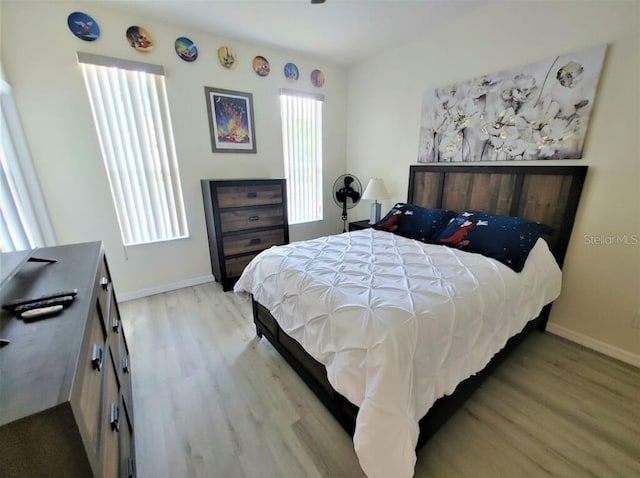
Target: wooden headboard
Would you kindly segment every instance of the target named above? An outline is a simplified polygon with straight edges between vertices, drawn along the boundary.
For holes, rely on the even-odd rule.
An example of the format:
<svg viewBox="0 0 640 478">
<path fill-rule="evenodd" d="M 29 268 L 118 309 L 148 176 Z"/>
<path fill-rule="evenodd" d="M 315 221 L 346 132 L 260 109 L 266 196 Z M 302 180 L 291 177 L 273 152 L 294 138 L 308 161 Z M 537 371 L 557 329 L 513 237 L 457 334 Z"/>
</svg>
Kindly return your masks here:
<svg viewBox="0 0 640 478">
<path fill-rule="evenodd" d="M 412 165 L 410 169 L 408 195 L 408 202 L 430 208 L 442 208 L 460 212 L 464 210 L 475 210 L 496 214 L 522 217 L 549 225 L 555 229 L 555 233 L 545 238 L 560 267 L 564 260 L 588 166 L 494 166 Z"/>
</svg>

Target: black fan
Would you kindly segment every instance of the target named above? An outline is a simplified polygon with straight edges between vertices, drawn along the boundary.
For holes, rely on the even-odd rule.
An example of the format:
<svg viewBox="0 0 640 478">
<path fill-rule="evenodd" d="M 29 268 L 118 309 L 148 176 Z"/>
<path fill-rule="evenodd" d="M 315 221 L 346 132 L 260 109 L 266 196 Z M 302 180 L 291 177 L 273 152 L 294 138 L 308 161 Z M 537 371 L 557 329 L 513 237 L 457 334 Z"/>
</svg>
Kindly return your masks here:
<svg viewBox="0 0 640 478">
<path fill-rule="evenodd" d="M 352 208 L 361 200 L 362 186 L 358 178 L 350 174 L 343 174 L 336 179 L 333 188 L 333 198 L 337 205 L 342 208 L 343 232 L 346 232 L 347 214 L 347 210 Z"/>
</svg>

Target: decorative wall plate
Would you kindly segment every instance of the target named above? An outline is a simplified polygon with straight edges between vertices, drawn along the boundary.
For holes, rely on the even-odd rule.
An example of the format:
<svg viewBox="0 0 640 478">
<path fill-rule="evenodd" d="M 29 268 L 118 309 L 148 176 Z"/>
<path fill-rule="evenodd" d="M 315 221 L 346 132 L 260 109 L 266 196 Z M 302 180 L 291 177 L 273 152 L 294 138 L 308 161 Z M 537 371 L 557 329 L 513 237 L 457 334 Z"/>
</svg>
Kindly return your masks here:
<svg viewBox="0 0 640 478">
<path fill-rule="evenodd" d="M 325 79 L 324 73 L 320 70 L 318 69 L 314 69 L 311 73 L 311 81 L 313 85 L 317 87 L 321 87 L 324 85 Z"/>
<path fill-rule="evenodd" d="M 196 45 L 188 38 L 184 37 L 180 37 L 175 40 L 175 50 L 178 56 L 183 60 L 188 62 L 192 62 L 196 60 L 198 56 L 198 51 Z"/>
<path fill-rule="evenodd" d="M 237 65 L 237 58 L 235 54 L 231 48 L 226 46 L 221 46 L 217 52 L 219 61 L 222 66 L 228 69 L 235 69 Z"/>
<path fill-rule="evenodd" d="M 68 17 L 68 26 L 71 32 L 77 37 L 85 41 L 94 41 L 100 37 L 100 29 L 98 23 L 90 16 L 82 12 L 73 12 Z"/>
<path fill-rule="evenodd" d="M 153 39 L 148 31 L 142 27 L 138 26 L 130 26 L 126 32 L 126 36 L 130 46 L 138 51 L 143 52 L 149 52 L 153 50 L 154 44 Z"/>
<path fill-rule="evenodd" d="M 267 76 L 270 72 L 270 65 L 268 61 L 265 57 L 261 56 L 256 56 L 253 60 L 252 64 L 254 70 L 256 74 L 262 77 Z"/>
<path fill-rule="evenodd" d="M 297 66 L 293 63 L 290 62 L 285 64 L 284 69 L 284 75 L 286 79 L 293 80 L 298 80 L 299 78 L 299 71 Z"/>
</svg>

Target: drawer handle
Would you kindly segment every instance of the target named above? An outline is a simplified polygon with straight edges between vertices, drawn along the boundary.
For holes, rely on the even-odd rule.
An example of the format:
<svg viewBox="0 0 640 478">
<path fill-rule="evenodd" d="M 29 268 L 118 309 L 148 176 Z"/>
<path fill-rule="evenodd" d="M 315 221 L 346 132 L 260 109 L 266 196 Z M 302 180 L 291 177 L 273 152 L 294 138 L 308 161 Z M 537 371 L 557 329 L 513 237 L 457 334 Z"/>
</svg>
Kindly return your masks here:
<svg viewBox="0 0 640 478">
<path fill-rule="evenodd" d="M 92 348 L 91 358 L 91 362 L 94 370 L 96 370 L 100 371 L 101 369 L 103 354 L 102 348 L 100 347 L 96 344 L 94 344 Z"/>
<path fill-rule="evenodd" d="M 253 245 L 260 244 L 261 240 L 260 238 L 254 238 L 250 240 L 250 245 Z"/>
<path fill-rule="evenodd" d="M 260 216 L 256 215 L 252 216 L 251 216 L 247 219 L 250 221 L 258 221 L 260 218 Z"/>
<path fill-rule="evenodd" d="M 112 328 L 115 333 L 118 333 L 119 331 L 120 321 L 117 316 L 112 318 Z"/>
<path fill-rule="evenodd" d="M 107 277 L 102 277 L 100 281 L 100 284 L 103 290 L 107 290 L 109 283 L 109 281 Z"/>
<path fill-rule="evenodd" d="M 114 431 L 118 431 L 119 429 L 119 408 L 117 403 L 112 403 L 110 409 L 110 422 L 111 430 Z"/>
<path fill-rule="evenodd" d="M 122 370 L 124 374 L 127 374 L 129 371 L 129 362 L 128 357 L 126 357 L 122 359 Z"/>
<path fill-rule="evenodd" d="M 250 198 L 256 198 L 257 196 L 257 192 L 253 191 L 251 191 L 247 193 L 247 197 Z"/>
<path fill-rule="evenodd" d="M 132 458 L 128 458 L 127 461 L 127 477 L 130 478 L 134 478 L 135 476 L 134 467 L 134 463 Z"/>
</svg>

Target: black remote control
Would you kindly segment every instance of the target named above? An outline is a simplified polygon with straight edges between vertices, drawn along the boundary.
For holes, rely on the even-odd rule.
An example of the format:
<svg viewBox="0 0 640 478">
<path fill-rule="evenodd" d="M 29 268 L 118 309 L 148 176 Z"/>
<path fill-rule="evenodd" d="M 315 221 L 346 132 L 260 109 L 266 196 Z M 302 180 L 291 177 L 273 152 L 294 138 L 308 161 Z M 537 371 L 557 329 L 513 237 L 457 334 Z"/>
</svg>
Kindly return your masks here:
<svg viewBox="0 0 640 478">
<path fill-rule="evenodd" d="M 67 296 L 71 296 L 75 297 L 78 293 L 78 289 L 69 290 L 56 292 L 42 295 L 37 297 L 31 297 L 29 298 L 25 297 L 13 300 L 6 303 L 2 305 L 2 308 L 6 310 L 15 310 L 18 306 L 30 303 L 61 297 Z"/>
<path fill-rule="evenodd" d="M 14 308 L 14 312 L 20 314 L 25 311 L 41 308 L 57 305 L 61 305 L 65 307 L 70 304 L 74 301 L 75 297 L 70 295 L 48 299 L 38 301 L 20 305 Z"/>
</svg>

